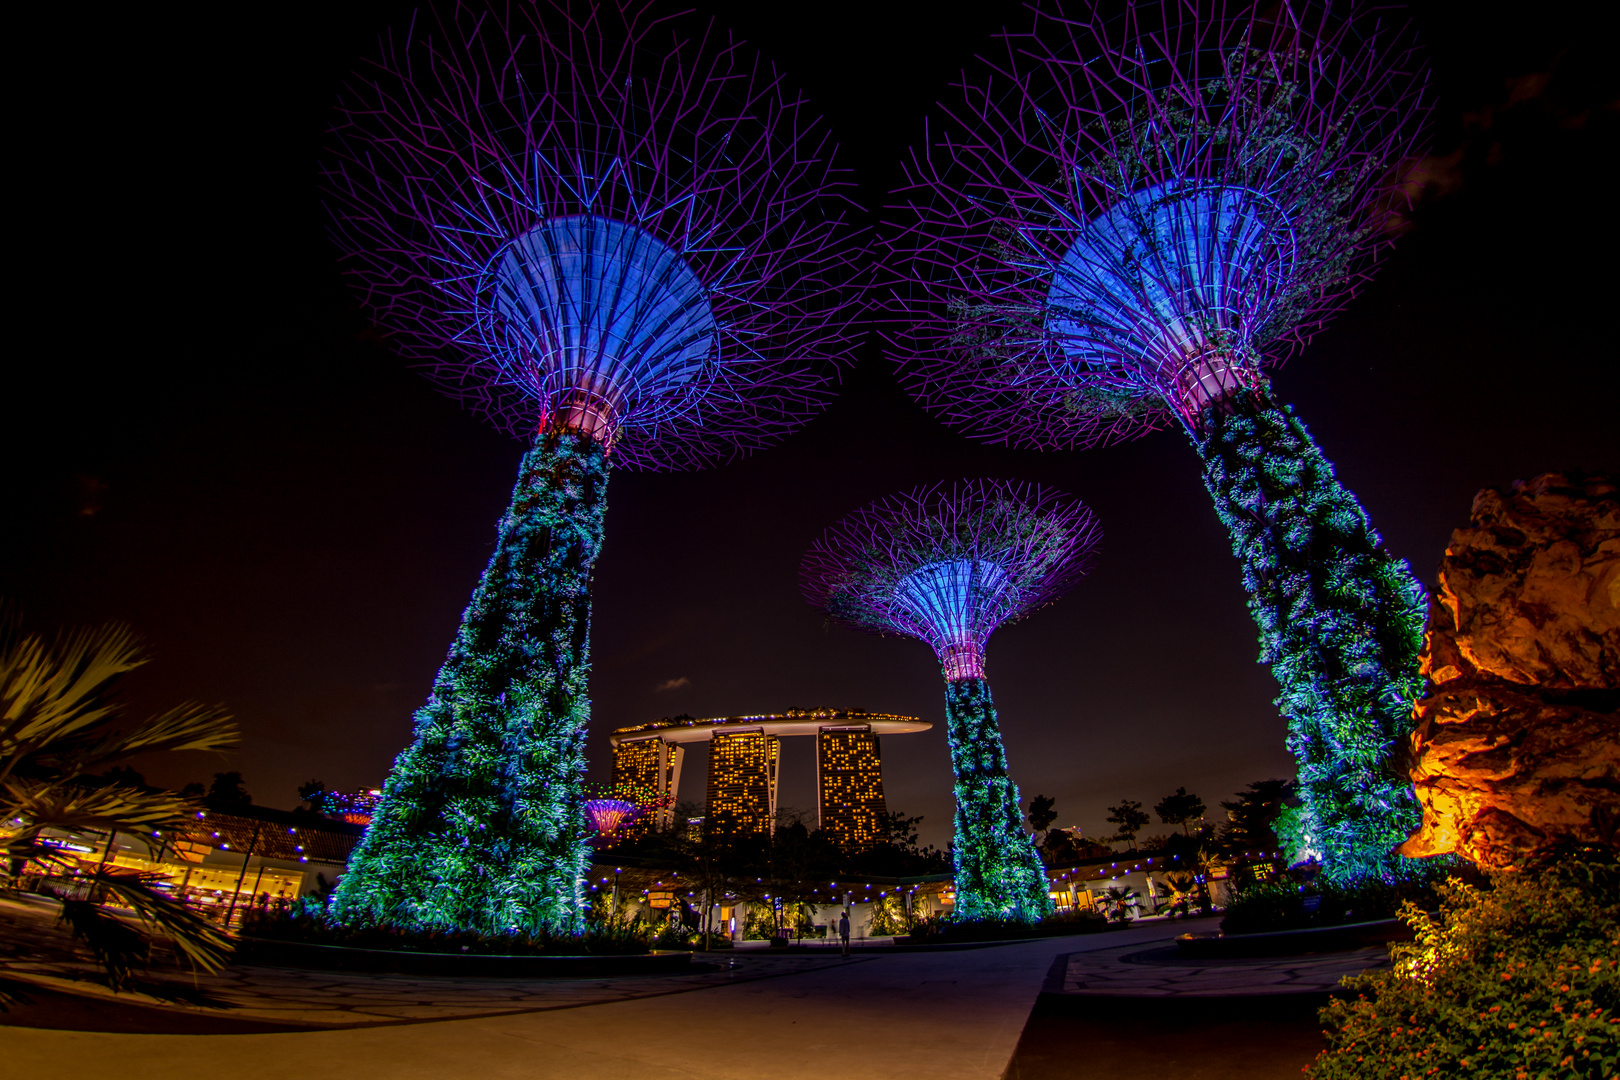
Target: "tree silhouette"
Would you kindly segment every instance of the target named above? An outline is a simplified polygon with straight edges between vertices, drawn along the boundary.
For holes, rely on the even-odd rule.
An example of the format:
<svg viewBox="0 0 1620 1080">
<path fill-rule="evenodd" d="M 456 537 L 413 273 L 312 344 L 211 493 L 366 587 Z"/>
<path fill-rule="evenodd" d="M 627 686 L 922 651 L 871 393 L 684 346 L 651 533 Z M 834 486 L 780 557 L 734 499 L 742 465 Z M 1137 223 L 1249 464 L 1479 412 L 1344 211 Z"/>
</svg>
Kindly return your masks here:
<svg viewBox="0 0 1620 1080">
<path fill-rule="evenodd" d="M 1292 780 L 1269 779 L 1251 783 L 1231 801 L 1224 801 L 1220 804 L 1228 813 L 1228 823 L 1223 831 L 1226 845 L 1234 851 L 1270 851 L 1278 849 L 1281 845 L 1274 828 L 1275 823 L 1288 801 L 1296 796 L 1297 784 Z"/>
<path fill-rule="evenodd" d="M 1183 826 L 1184 835 L 1191 836 L 1190 823 L 1199 820 L 1204 814 L 1206 807 L 1203 801 L 1197 795 L 1188 793 L 1184 787 L 1178 787 L 1175 793 L 1167 796 L 1157 804 L 1154 809 L 1163 823 Z"/>
<path fill-rule="evenodd" d="M 1027 818 L 1034 831 L 1042 836 L 1043 841 L 1057 817 L 1054 798 L 1036 794 L 1029 804 Z"/>
<path fill-rule="evenodd" d="M 1129 842 L 1131 850 L 1135 850 L 1137 833 L 1151 821 L 1151 817 L 1143 810 L 1141 803 L 1135 800 L 1125 799 L 1119 805 L 1108 808 L 1107 822 L 1117 825 L 1118 831 L 1112 840 Z"/>
<path fill-rule="evenodd" d="M 307 804 L 310 811 L 317 814 L 323 814 L 327 790 L 324 781 L 319 779 L 310 779 L 299 786 L 297 791 L 302 804 Z"/>
<path fill-rule="evenodd" d="M 251 805 L 252 799 L 244 785 L 241 771 L 216 772 L 207 792 L 207 798 L 218 801 Z"/>
</svg>

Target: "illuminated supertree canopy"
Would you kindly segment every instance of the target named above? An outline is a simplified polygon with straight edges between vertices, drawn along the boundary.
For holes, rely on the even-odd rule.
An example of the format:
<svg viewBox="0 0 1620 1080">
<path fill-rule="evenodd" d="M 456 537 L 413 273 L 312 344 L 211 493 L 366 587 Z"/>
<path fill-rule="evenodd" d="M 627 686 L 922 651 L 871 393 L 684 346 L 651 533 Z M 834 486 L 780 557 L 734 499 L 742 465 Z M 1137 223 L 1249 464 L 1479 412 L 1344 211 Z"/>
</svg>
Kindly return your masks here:
<svg viewBox="0 0 1620 1080">
<path fill-rule="evenodd" d="M 985 668 L 985 646 L 994 629 L 1060 597 L 1087 571 L 1102 536 L 1093 514 L 1076 499 L 1030 485 L 983 481 L 920 490 L 879 501 L 833 525 L 805 556 L 800 572 L 806 599 L 846 624 L 869 632 L 910 636 L 929 643 L 940 661 L 946 684 L 947 733 L 955 779 L 955 912 L 962 917 L 1036 921 L 1052 909 L 1044 870 L 1030 838 L 1023 832 L 1019 792 L 1010 777 Z"/>
<path fill-rule="evenodd" d="M 445 664 L 329 910 L 338 921 L 528 933 L 581 931 L 588 828 L 582 786 L 588 704 L 590 575 L 600 548 L 609 468 L 694 468 L 769 444 L 809 417 L 828 400 L 858 312 L 848 285 L 861 252 L 826 129 L 766 62 L 708 25 L 653 17 L 642 7 L 513 5 L 503 17 L 462 7 L 420 14 L 407 32 L 384 37 L 378 56 L 343 89 L 325 167 L 325 191 L 348 272 L 401 352 L 496 426 L 532 441 L 494 549 Z"/>
<path fill-rule="evenodd" d="M 1135 437 L 1173 420 L 1192 438 L 1219 515 L 1230 529 L 1268 661 L 1278 678 L 1305 801 L 1296 836 L 1337 878 L 1399 873 L 1391 848 L 1417 824 L 1417 807 L 1391 757 L 1410 720 L 1423 615 L 1422 592 L 1406 565 L 1391 556 L 1292 410 L 1276 402 L 1263 370 L 1299 348 L 1355 291 L 1386 244 L 1403 161 L 1414 152 L 1425 115 L 1425 70 L 1404 20 L 1384 7 L 1291 0 L 1272 6 L 1172 0 L 1131 5 L 1121 17 L 1067 19 L 1040 9 L 1031 33 L 1009 36 L 908 163 L 900 226 L 890 239 L 899 324 L 891 336 L 908 388 L 943 419 L 984 440 L 1057 450 Z"/>
<path fill-rule="evenodd" d="M 611 798 L 594 798 L 585 800 L 584 806 L 586 815 L 595 834 L 592 841 L 606 845 L 616 840 L 621 829 L 628 825 L 639 815 L 641 808 L 637 803 L 625 799 Z"/>
</svg>

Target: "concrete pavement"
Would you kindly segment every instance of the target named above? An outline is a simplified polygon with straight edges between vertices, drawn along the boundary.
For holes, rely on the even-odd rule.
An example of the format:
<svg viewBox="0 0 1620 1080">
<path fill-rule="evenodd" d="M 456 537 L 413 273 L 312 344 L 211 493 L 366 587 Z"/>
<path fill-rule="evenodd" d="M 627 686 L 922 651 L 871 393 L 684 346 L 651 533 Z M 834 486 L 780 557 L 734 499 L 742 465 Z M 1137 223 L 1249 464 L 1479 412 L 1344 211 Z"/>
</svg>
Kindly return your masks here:
<svg viewBox="0 0 1620 1080">
<path fill-rule="evenodd" d="M 177 1067 L 249 1080 L 283 1080 L 315 1063 L 341 1070 L 346 1080 L 415 1080 L 599 1077 L 611 1069 L 646 1080 L 760 1080 L 843 1080 L 1000 1080 L 1057 955 L 1168 939 L 1183 928 L 1158 921 L 1101 936 L 1049 938 L 971 951 L 857 955 L 846 963 L 772 978 L 672 995 L 546 1011 L 395 1026 L 264 1034 L 210 1035 L 125 1034 L 0 1027 L 5 1058 L 18 1075 L 37 1075 L 65 1060 L 127 1080 L 173 1080 Z"/>
</svg>

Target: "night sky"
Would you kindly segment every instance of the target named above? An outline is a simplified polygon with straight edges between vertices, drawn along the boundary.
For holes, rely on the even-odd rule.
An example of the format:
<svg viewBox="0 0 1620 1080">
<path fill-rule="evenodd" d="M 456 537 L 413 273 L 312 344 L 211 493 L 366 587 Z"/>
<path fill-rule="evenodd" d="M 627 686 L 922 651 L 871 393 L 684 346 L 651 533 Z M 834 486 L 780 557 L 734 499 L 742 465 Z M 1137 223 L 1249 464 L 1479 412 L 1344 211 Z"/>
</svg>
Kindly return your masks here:
<svg viewBox="0 0 1620 1080">
<path fill-rule="evenodd" d="M 205 15 L 58 6 L 13 40 L 34 73 L 13 105 L 13 220 L 22 237 L 4 383 L 0 588 L 38 629 L 123 619 L 148 639 L 155 661 L 126 684 L 135 709 L 158 709 L 187 698 L 227 704 L 247 734 L 238 753 L 141 762 L 149 781 L 174 785 L 239 768 L 256 802 L 290 808 L 305 778 L 339 789 L 379 786 L 400 749 L 489 554 L 523 446 L 483 426 L 396 359 L 340 279 L 315 185 L 315 162 L 336 83 L 410 5 L 217 5 Z M 827 523 L 875 498 L 935 480 L 988 476 L 1031 480 L 1071 491 L 1096 509 L 1106 534 L 1098 567 L 1067 597 L 993 637 L 988 660 L 1014 778 L 1025 795 L 1055 795 L 1062 824 L 1103 832 L 1104 806 L 1126 796 L 1151 804 L 1181 784 L 1215 804 L 1250 781 L 1293 773 L 1233 558 L 1184 436 L 1174 429 L 1102 451 L 1038 454 L 980 446 L 940 426 L 899 391 L 874 333 L 833 407 L 778 447 L 722 469 L 686 474 L 616 474 L 609 489 L 608 539 L 595 575 L 592 778 L 607 780 L 609 729 L 679 713 L 706 716 L 828 705 L 921 715 L 933 731 L 884 740 L 889 807 L 925 816 L 924 839 L 944 844 L 952 815 L 940 676 L 926 645 L 829 627 L 798 595 L 798 558 Z M 1614 87 L 1602 85 L 1596 5 L 1521 4 L 1510 17 L 1460 2 L 1415 8 L 1439 93 L 1427 185 L 1409 230 L 1370 288 L 1275 377 L 1393 549 L 1430 585 L 1450 531 L 1465 522 L 1474 491 L 1555 469 L 1620 470 L 1615 345 Z M 701 9 L 761 48 L 827 115 L 868 208 L 879 208 L 933 101 L 1001 26 L 1025 27 L 1019 5 L 709 2 Z M 812 742 L 786 743 L 782 804 L 814 810 Z M 684 795 L 701 795 L 705 753 L 689 754 Z"/>
</svg>

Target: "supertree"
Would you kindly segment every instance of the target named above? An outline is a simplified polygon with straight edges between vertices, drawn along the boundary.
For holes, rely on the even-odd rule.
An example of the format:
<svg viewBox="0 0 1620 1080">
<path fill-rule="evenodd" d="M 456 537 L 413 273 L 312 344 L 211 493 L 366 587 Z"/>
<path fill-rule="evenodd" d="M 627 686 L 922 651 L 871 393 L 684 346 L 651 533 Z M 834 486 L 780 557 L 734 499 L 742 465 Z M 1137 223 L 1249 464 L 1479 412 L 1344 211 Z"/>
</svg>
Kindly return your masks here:
<svg viewBox="0 0 1620 1080">
<path fill-rule="evenodd" d="M 594 834 L 591 838 L 591 843 L 602 846 L 610 846 L 622 838 L 622 830 L 628 826 L 639 816 L 641 808 L 637 803 L 624 799 L 605 797 L 587 799 L 584 804 L 586 815 Z"/>
<path fill-rule="evenodd" d="M 1190 437 L 1218 515 L 1229 529 L 1261 636 L 1261 659 L 1272 664 L 1301 781 L 1295 848 L 1321 856 L 1331 877 L 1391 876 L 1402 868 L 1390 849 L 1418 824 L 1418 808 L 1394 759 L 1415 699 L 1425 600 L 1407 565 L 1392 556 L 1292 410 L 1277 400 L 1263 371 L 1301 346 L 1354 293 L 1389 240 L 1403 157 L 1411 153 L 1425 114 L 1425 73 L 1404 22 L 1365 5 L 1288 0 L 1258 9 L 1212 0 L 1133 3 L 1119 17 L 1069 19 L 1038 9 L 1031 33 L 1005 36 L 981 81 L 962 83 L 963 96 L 908 164 L 901 223 L 888 241 L 898 275 L 894 307 L 903 325 L 891 334 L 908 388 L 941 418 L 984 440 L 1047 449 L 1083 447 L 1135 437 L 1173 421 Z"/>
<path fill-rule="evenodd" d="M 1033 843 L 1023 831 L 1019 792 L 1010 777 L 985 668 L 986 643 L 996 628 L 1060 597 L 1088 570 L 1102 533 L 1092 512 L 1072 497 L 1031 485 L 984 481 L 922 489 L 878 501 L 834 524 L 806 554 L 800 571 L 805 598 L 843 623 L 869 632 L 910 636 L 930 644 L 939 659 L 946 686 L 947 735 L 955 778 L 955 912 L 964 918 L 1036 921 L 1052 910 L 1046 877 Z"/>
<path fill-rule="evenodd" d="M 583 803 L 590 576 L 600 548 L 609 467 L 692 468 L 767 444 L 804 420 L 826 401 L 852 334 L 847 272 L 861 252 L 824 127 L 767 63 L 711 26 L 651 17 L 645 9 L 583 4 L 420 13 L 407 33 L 385 35 L 378 56 L 342 90 L 323 175 L 328 203 L 349 273 L 401 352 L 492 423 L 531 442 L 491 556 L 427 703 L 416 715 L 414 741 L 397 759 L 371 824 L 328 910 L 335 921 L 504 933 L 579 933 L 589 834 Z"/>
</svg>

